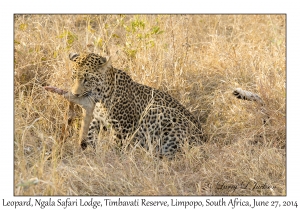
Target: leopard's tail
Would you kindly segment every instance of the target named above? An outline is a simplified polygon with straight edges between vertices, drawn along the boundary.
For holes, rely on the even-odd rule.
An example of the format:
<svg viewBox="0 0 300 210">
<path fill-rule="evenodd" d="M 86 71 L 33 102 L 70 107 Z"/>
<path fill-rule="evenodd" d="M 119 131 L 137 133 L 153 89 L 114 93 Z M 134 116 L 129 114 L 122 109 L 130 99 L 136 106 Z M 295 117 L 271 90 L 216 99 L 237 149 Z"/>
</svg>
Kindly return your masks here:
<svg viewBox="0 0 300 210">
<path fill-rule="evenodd" d="M 243 90 L 240 88 L 236 88 L 233 92 L 233 94 L 236 98 L 244 100 L 253 101 L 259 104 L 260 106 L 260 112 L 262 115 L 264 125 L 268 121 L 270 117 L 269 118 L 269 113 L 266 107 L 264 102 L 258 94 L 250 92 L 250 91 Z"/>
<path fill-rule="evenodd" d="M 247 100 L 252 101 L 254 101 L 258 103 L 263 106 L 264 106 L 264 103 L 260 96 L 256 94 L 249 91 L 243 90 L 241 88 L 237 88 L 233 91 L 233 95 L 239 99 Z"/>
</svg>

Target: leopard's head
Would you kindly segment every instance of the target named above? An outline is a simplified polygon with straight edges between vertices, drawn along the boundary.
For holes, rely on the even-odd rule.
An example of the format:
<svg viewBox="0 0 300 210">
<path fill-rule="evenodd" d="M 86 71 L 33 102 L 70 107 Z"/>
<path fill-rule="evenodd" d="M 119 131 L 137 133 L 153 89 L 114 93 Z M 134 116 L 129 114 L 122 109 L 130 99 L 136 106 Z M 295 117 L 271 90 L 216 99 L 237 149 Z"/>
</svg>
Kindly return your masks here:
<svg viewBox="0 0 300 210">
<path fill-rule="evenodd" d="M 104 79 L 107 72 L 107 70 L 111 68 L 111 63 L 110 58 L 103 57 L 99 55 L 93 53 L 85 54 L 69 53 L 69 59 L 74 62 L 72 70 L 72 75 L 73 85 L 71 91 L 73 95 L 80 96 L 86 96 L 96 90 L 98 86 L 100 86 Z"/>
</svg>

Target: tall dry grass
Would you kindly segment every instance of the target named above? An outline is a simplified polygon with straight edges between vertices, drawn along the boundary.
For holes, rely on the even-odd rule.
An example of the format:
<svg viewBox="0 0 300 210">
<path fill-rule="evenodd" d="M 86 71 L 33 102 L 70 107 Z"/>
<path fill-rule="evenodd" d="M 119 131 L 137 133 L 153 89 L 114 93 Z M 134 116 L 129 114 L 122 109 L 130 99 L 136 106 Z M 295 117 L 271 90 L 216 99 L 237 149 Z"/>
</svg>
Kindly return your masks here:
<svg viewBox="0 0 300 210">
<path fill-rule="evenodd" d="M 15 195 L 286 195 L 286 52 L 286 20 L 284 15 L 30 15 L 15 15 L 14 50 L 14 104 L 15 122 L 14 149 L 14 171 Z M 110 53 L 113 57 L 113 66 L 127 72 L 135 81 L 167 92 L 177 99 L 200 120 L 208 137 L 208 142 L 201 146 L 189 149 L 185 148 L 185 154 L 171 161 L 157 159 L 142 148 L 118 151 L 108 133 L 102 132 L 96 151 L 89 149 L 83 152 L 78 149 L 78 132 L 80 125 L 80 109 L 76 107 L 77 113 L 76 118 L 68 124 L 69 104 L 62 97 L 45 91 L 42 86 L 51 85 L 68 90 L 71 85 L 71 64 L 68 58 L 68 53 L 84 51 L 105 54 Z M 236 86 L 259 94 L 264 101 L 270 118 L 266 124 L 262 124 L 262 114 L 258 105 L 250 101 L 242 101 L 233 97 L 232 92 Z M 253 189 L 256 183 L 262 189 Z"/>
</svg>

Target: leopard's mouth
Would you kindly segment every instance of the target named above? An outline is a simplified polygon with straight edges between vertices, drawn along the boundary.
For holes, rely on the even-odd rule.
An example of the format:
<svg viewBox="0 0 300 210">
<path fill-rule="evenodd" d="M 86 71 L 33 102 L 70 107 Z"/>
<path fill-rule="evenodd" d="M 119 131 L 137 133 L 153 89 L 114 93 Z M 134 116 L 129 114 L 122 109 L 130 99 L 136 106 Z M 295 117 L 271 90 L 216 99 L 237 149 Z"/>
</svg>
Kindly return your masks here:
<svg viewBox="0 0 300 210">
<path fill-rule="evenodd" d="M 86 97 L 91 96 L 92 91 L 86 91 L 81 94 L 76 94 L 72 93 L 74 96 L 79 97 Z"/>
</svg>

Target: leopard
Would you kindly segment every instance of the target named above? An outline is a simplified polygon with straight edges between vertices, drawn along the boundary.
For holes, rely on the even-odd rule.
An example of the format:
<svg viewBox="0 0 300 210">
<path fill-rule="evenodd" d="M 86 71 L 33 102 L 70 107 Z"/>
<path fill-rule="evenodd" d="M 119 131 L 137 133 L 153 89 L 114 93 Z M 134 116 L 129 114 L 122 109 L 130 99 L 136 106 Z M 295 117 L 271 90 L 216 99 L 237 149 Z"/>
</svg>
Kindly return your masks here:
<svg viewBox="0 0 300 210">
<path fill-rule="evenodd" d="M 101 128 L 105 128 L 110 127 L 113 131 L 113 136 L 120 146 L 129 141 L 134 145 L 139 145 L 145 149 L 153 151 L 160 157 L 166 157 L 173 158 L 182 148 L 185 143 L 189 145 L 201 145 L 205 140 L 203 129 L 198 119 L 176 99 L 166 92 L 134 81 L 128 73 L 112 66 L 111 56 L 103 56 L 93 53 L 69 53 L 69 59 L 73 65 L 72 70 L 72 80 L 73 84 L 70 91 L 62 91 L 59 93 L 71 102 L 81 106 L 83 113 L 83 117 L 79 137 L 81 148 L 84 150 L 90 145 L 95 148 Z M 54 88 L 48 88 L 49 91 L 55 92 Z"/>
</svg>

